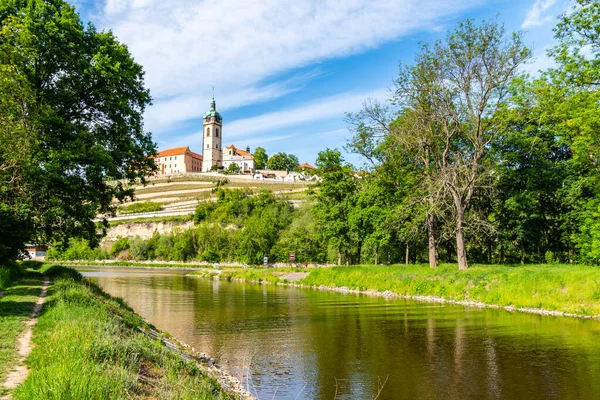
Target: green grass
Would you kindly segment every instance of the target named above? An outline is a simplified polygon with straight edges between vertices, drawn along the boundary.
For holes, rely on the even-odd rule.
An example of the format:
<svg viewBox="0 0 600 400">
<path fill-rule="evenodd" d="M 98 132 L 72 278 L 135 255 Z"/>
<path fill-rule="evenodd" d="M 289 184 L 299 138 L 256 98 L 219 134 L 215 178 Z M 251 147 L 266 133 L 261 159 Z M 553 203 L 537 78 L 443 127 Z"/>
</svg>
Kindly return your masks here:
<svg viewBox="0 0 600 400">
<path fill-rule="evenodd" d="M 173 216 L 156 217 L 142 218 L 135 218 L 112 221 L 109 221 L 109 227 L 114 227 L 119 225 L 128 224 L 136 224 L 166 222 L 180 223 L 184 223 L 193 219 L 193 215 L 191 212 L 189 215 Z"/>
<path fill-rule="evenodd" d="M 95 286 L 88 283 L 74 270 L 58 266 L 46 266 L 41 270 L 54 277 L 54 283 L 49 293 L 48 301 L 34 329 L 33 341 L 35 346 L 28 360 L 30 373 L 26 381 L 11 393 L 14 399 L 118 399 L 127 398 L 186 399 L 224 399 L 232 397 L 221 390 L 219 384 L 204 373 L 196 364 L 186 362 L 166 348 L 160 341 L 148 338 L 136 329 L 147 325 L 121 300 L 110 297 Z"/>
<path fill-rule="evenodd" d="M 121 206 L 118 208 L 119 214 L 130 214 L 150 212 L 154 212 L 163 210 L 163 204 L 151 201 L 145 201 L 143 202 L 135 203 L 127 205 Z"/>
<path fill-rule="evenodd" d="M 400 295 L 425 296 L 436 296 L 451 300 L 463 300 L 480 302 L 492 305 L 509 306 L 520 308 L 533 308 L 595 316 L 600 315 L 600 268 L 589 266 L 561 265 L 532 265 L 520 266 L 474 265 L 466 271 L 459 271 L 455 265 L 443 265 L 436 269 L 431 269 L 426 265 L 394 266 L 356 266 L 309 269 L 309 275 L 298 283 L 315 286 L 347 287 L 351 289 L 382 291 L 387 290 Z M 265 281 L 275 282 L 280 281 L 278 270 L 265 269 L 261 271 L 223 270 L 223 277 L 257 281 L 256 276 Z"/>
<path fill-rule="evenodd" d="M 24 320 L 28 319 L 41 292 L 42 282 L 41 275 L 37 276 L 30 274 L 30 276 L 16 280 L 12 286 L 3 288 L 4 295 L 0 299 L 0 382 L 3 382 L 9 369 L 15 362 L 17 358 L 17 346 L 16 339 L 22 333 L 25 328 Z M 0 388 L 0 396 L 3 394 L 1 386 Z M 0 268 L 1 271 L 6 268 Z"/>
</svg>

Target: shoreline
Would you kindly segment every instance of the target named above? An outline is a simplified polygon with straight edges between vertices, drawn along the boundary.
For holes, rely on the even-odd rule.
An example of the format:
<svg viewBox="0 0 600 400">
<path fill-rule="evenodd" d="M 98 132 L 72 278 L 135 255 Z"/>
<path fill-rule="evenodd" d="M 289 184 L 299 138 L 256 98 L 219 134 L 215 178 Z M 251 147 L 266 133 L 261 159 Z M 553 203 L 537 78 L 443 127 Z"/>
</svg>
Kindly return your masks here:
<svg viewBox="0 0 600 400">
<path fill-rule="evenodd" d="M 218 280 L 225 280 L 257 284 L 272 284 L 284 287 L 336 292 L 346 294 L 358 294 L 373 297 L 381 297 L 391 299 L 402 299 L 430 303 L 459 305 L 461 306 L 478 308 L 501 309 L 512 313 L 517 312 L 539 315 L 558 317 L 565 317 L 600 321 L 600 314 L 596 314 L 590 315 L 563 311 L 532 307 L 518 307 L 511 305 L 502 305 L 473 300 L 462 300 L 450 299 L 439 296 L 427 295 L 414 295 L 397 293 L 391 290 L 386 290 L 382 291 L 371 289 L 356 289 L 345 286 L 312 285 L 308 284 L 282 281 L 278 276 L 276 281 L 272 281 L 260 279 L 246 279 L 238 277 L 234 274 L 223 279 L 218 272 L 208 270 L 203 274 L 193 273 L 188 276 Z"/>
<path fill-rule="evenodd" d="M 32 373 L 24 382 L 9 392 L 16 400 L 24 398 L 50 398 L 69 388 L 81 398 L 98 398 L 119 397 L 125 393 L 135 393 L 143 397 L 166 393 L 175 396 L 203 395 L 207 398 L 252 400 L 257 399 L 245 389 L 241 381 L 217 364 L 213 358 L 181 341 L 167 332 L 156 328 L 122 300 L 109 294 L 96 285 L 91 283 L 73 268 L 57 265 L 44 265 L 36 275 L 52 281 L 50 298 L 40 317 L 40 327 L 33 335 L 34 345 L 31 356 L 27 358 L 27 364 Z M 89 380 L 89 385 L 81 385 L 75 380 L 70 367 L 74 363 L 79 365 L 83 381 Z M 111 365 L 111 369 L 104 368 L 107 362 Z M 56 358 L 51 354 L 62 354 Z"/>
</svg>

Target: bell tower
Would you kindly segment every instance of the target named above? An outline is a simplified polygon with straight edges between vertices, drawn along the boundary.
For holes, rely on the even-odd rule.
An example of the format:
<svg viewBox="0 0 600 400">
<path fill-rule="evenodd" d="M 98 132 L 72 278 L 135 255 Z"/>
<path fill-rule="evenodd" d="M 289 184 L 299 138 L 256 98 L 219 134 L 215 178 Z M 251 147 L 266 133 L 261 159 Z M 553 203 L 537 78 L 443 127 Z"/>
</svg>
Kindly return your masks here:
<svg viewBox="0 0 600 400">
<path fill-rule="evenodd" d="M 215 165 L 222 165 L 222 119 L 220 115 L 216 110 L 216 103 L 213 95 L 209 111 L 203 116 L 203 154 L 202 171 L 206 172 L 210 171 L 211 167 Z"/>
</svg>

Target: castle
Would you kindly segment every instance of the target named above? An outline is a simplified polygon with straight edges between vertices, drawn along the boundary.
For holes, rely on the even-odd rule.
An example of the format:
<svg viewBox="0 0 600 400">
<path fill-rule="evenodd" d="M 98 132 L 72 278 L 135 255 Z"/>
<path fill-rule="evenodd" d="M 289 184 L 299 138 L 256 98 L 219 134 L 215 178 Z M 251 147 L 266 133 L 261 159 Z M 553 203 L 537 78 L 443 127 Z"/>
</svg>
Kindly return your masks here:
<svg viewBox="0 0 600 400">
<path fill-rule="evenodd" d="M 232 144 L 223 148 L 222 143 L 223 134 L 222 129 L 222 117 L 216 109 L 216 103 L 213 95 L 209 111 L 203 116 L 203 136 L 202 155 L 193 152 L 187 147 L 183 147 L 164 150 L 159 153 L 154 157 L 161 175 L 193 172 L 208 172 L 213 171 L 217 168 L 222 169 L 229 169 L 233 163 L 237 166 L 238 171 L 243 172 L 253 173 L 255 169 L 254 158 L 247 147 L 245 151 L 237 148 Z"/>
</svg>

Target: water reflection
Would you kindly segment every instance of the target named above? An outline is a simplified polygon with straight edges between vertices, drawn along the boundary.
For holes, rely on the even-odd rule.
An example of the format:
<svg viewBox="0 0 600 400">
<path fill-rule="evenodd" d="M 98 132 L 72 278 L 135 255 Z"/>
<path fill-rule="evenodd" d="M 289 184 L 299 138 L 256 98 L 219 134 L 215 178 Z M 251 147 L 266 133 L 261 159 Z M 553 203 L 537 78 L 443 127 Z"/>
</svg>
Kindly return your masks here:
<svg viewBox="0 0 600 400">
<path fill-rule="evenodd" d="M 600 322 L 509 313 L 499 310 L 482 310 L 452 306 L 376 298 L 273 286 L 212 281 L 187 276 L 179 271 L 105 269 L 87 271 L 87 275 L 112 295 L 122 297 L 138 312 L 153 324 L 214 357 L 261 398 L 281 398 L 330 399 L 368 399 L 376 395 L 379 382 L 387 381 L 378 399 L 414 399 L 595 398 L 600 391 L 600 349 L 597 345 L 600 328 Z"/>
</svg>

